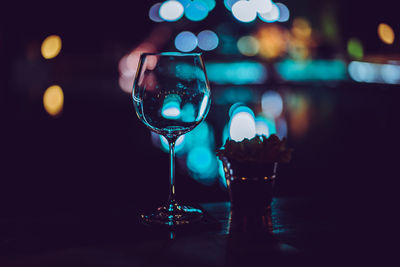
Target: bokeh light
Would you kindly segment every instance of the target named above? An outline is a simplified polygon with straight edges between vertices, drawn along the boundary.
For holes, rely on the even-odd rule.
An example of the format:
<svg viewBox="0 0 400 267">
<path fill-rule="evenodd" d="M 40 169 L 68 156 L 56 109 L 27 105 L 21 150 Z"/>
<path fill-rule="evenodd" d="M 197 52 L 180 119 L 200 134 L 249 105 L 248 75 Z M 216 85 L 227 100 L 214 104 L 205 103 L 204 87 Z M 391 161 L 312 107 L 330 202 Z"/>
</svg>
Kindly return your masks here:
<svg viewBox="0 0 400 267">
<path fill-rule="evenodd" d="M 164 20 L 160 17 L 159 13 L 160 7 L 162 4 L 163 3 L 157 3 L 152 6 L 151 7 L 149 11 L 149 17 L 152 21 L 157 22 L 163 22 Z"/>
<path fill-rule="evenodd" d="M 53 85 L 46 89 L 46 90 L 43 96 L 43 104 L 46 111 L 46 112 L 52 116 L 54 116 L 58 115 L 62 111 L 64 103 L 64 94 L 61 87 L 57 85 Z"/>
<path fill-rule="evenodd" d="M 358 60 L 362 59 L 364 55 L 363 48 L 363 47 L 360 41 L 356 38 L 350 38 L 347 44 L 347 51 L 350 57 L 351 57 Z"/>
<path fill-rule="evenodd" d="M 230 11 L 232 10 L 232 6 L 237 2 L 241 0 L 224 0 L 224 4 L 226 8 Z"/>
<path fill-rule="evenodd" d="M 164 100 L 163 105 L 161 113 L 164 118 L 171 119 L 176 119 L 180 117 L 181 113 L 180 107 L 181 101 L 181 97 L 180 99 L 179 95 L 173 94 L 169 94 Z"/>
<path fill-rule="evenodd" d="M 262 95 L 261 104 L 263 113 L 268 117 L 272 118 L 276 118 L 280 116 L 283 110 L 283 102 L 282 98 L 278 92 L 272 91 L 268 91 Z"/>
<path fill-rule="evenodd" d="M 179 50 L 183 52 L 189 52 L 195 49 L 198 43 L 198 41 L 196 35 L 189 31 L 183 31 L 176 36 L 175 41 L 175 47 Z"/>
<path fill-rule="evenodd" d="M 47 37 L 46 37 L 42 43 L 41 48 L 41 52 L 42 56 L 46 59 L 50 59 L 55 57 L 60 53 L 62 46 L 62 42 L 60 36 L 56 35 L 51 35 Z"/>
<path fill-rule="evenodd" d="M 237 45 L 238 49 L 240 53 L 246 56 L 252 56 L 256 55 L 259 51 L 259 43 L 257 39 L 255 37 L 251 36 L 243 36 L 238 40 Z"/>
<path fill-rule="evenodd" d="M 280 11 L 277 5 L 273 3 L 271 8 L 268 12 L 264 13 L 258 13 L 258 16 L 262 21 L 271 23 L 272 22 L 278 21 L 278 20 L 280 16 Z"/>
<path fill-rule="evenodd" d="M 187 166 L 191 173 L 197 181 L 203 184 L 208 185 L 214 183 L 217 177 L 218 169 L 218 163 L 215 155 L 213 151 L 209 148 L 205 146 L 197 146 L 189 151 L 187 157 L 186 162 Z"/>
<path fill-rule="evenodd" d="M 266 67 L 262 64 L 258 62 L 244 61 L 239 62 L 225 63 L 217 63 L 211 62 L 207 63 L 206 68 L 208 77 L 210 81 L 220 84 L 234 84 L 238 85 L 243 84 L 260 84 L 264 83 L 267 79 L 267 71 Z"/>
<path fill-rule="evenodd" d="M 288 34 L 287 30 L 275 24 L 268 24 L 260 28 L 257 33 L 256 36 L 259 41 L 260 45 L 259 54 L 264 58 L 269 59 L 273 59 L 284 55 L 287 51 L 288 38 Z"/>
<path fill-rule="evenodd" d="M 288 8 L 285 4 L 281 3 L 275 3 L 279 9 L 279 17 L 278 22 L 285 22 L 289 20 L 290 16 L 290 12 Z"/>
<path fill-rule="evenodd" d="M 253 21 L 255 20 L 257 16 L 257 12 L 253 6 L 249 1 L 245 1 L 241 0 L 233 4 L 232 9 L 232 13 L 234 17 L 238 20 L 242 22 L 248 23 Z"/>
<path fill-rule="evenodd" d="M 349 75 L 353 80 L 357 82 L 378 83 L 396 84 L 400 84 L 400 65 L 388 64 L 379 64 L 366 62 L 352 61 L 348 66 L 348 71 Z"/>
<path fill-rule="evenodd" d="M 159 16 L 163 19 L 171 22 L 179 20 L 183 15 L 184 13 L 184 8 L 182 4 L 180 2 L 172 0 L 171 0 L 164 2 L 160 7 L 159 12 Z"/>
<path fill-rule="evenodd" d="M 248 0 L 256 11 L 257 12 L 262 14 L 265 13 L 269 12 L 272 8 L 272 1 L 270 0 Z"/>
<path fill-rule="evenodd" d="M 397 65 L 385 64 L 381 66 L 381 76 L 384 83 L 393 84 L 400 84 L 400 65 Z"/>
<path fill-rule="evenodd" d="M 265 135 L 267 138 L 270 134 L 267 122 L 264 117 L 258 117 L 255 119 L 256 127 L 256 134 L 259 135 Z"/>
<path fill-rule="evenodd" d="M 231 139 L 238 142 L 241 141 L 246 138 L 250 139 L 254 137 L 256 133 L 256 127 L 255 120 L 254 116 L 252 112 L 251 113 L 246 111 L 239 111 L 241 112 L 234 113 L 232 117 L 231 118 L 229 126 L 229 135 Z"/>
<path fill-rule="evenodd" d="M 208 9 L 208 11 L 210 11 L 214 9 L 216 5 L 216 1 L 214 0 L 202 0 L 206 5 Z"/>
<path fill-rule="evenodd" d="M 188 3 L 185 7 L 184 13 L 186 18 L 193 21 L 200 21 L 206 18 L 208 14 L 209 9 L 207 5 L 204 1 L 200 0 L 195 0 L 193 1 Z"/>
<path fill-rule="evenodd" d="M 386 43 L 387 44 L 393 44 L 395 37 L 393 29 L 389 25 L 384 23 L 380 23 L 378 26 L 378 35 L 382 42 Z"/>
<path fill-rule="evenodd" d="M 205 51 L 210 51 L 214 49 L 218 46 L 219 42 L 219 41 L 218 37 L 216 33 L 210 30 L 203 30 L 205 31 L 201 31 L 197 36 L 198 44 L 197 44 L 199 48 Z"/>
</svg>

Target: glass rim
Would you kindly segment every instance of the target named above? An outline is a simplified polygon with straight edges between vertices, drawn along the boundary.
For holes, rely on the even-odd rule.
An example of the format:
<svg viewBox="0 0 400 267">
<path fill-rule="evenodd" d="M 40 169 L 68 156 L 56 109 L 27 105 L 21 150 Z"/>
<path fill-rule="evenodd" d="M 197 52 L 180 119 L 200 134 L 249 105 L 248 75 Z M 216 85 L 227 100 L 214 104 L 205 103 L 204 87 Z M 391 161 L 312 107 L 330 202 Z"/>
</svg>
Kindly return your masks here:
<svg viewBox="0 0 400 267">
<path fill-rule="evenodd" d="M 140 53 L 140 56 L 182 56 L 180 57 L 187 56 L 201 56 L 202 54 L 201 52 L 197 53 L 190 53 L 172 52 L 160 52 L 156 53 L 148 52 L 143 52 L 145 53 Z"/>
</svg>

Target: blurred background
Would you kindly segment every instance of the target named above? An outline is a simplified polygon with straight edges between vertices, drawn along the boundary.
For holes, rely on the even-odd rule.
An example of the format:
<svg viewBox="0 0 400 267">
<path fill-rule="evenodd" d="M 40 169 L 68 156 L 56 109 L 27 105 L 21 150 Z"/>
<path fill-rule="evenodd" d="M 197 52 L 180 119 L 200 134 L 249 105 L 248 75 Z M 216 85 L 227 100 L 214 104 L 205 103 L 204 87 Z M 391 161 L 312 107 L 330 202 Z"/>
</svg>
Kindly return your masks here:
<svg viewBox="0 0 400 267">
<path fill-rule="evenodd" d="M 90 213 L 110 213 L 152 207 L 166 200 L 168 193 L 168 154 L 165 140 L 147 129 L 136 117 L 130 95 L 140 53 L 165 51 L 202 52 L 212 92 L 212 107 L 205 122 L 177 141 L 177 198 L 195 202 L 227 201 L 226 187 L 215 151 L 229 137 L 235 140 L 250 138 L 256 134 L 275 135 L 288 138 L 288 143 L 294 150 L 292 163 L 278 167 L 277 196 L 290 197 L 306 196 L 324 200 L 335 209 L 351 205 L 351 212 L 371 208 L 383 194 L 391 191 L 390 163 L 396 161 L 393 157 L 400 85 L 399 22 L 395 2 L 387 0 L 371 3 L 363 1 L 303 0 L 248 0 L 206 0 L 142 1 L 94 3 L 62 1 L 58 3 L 18 3 L 7 6 L 0 18 L 0 52 L 1 156 L 0 181 L 1 215 L 79 211 Z M 368 199 L 368 205 L 362 204 L 357 199 Z"/>
</svg>

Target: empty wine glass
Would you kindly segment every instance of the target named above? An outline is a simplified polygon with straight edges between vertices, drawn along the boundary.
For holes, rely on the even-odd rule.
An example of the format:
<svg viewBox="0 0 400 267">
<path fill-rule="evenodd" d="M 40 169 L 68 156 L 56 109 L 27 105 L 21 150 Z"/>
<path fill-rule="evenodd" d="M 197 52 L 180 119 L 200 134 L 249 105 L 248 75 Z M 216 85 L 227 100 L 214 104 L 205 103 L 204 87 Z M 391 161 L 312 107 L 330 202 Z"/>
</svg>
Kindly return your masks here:
<svg viewBox="0 0 400 267">
<path fill-rule="evenodd" d="M 185 53 L 166 52 L 162 53 L 147 53 L 141 54 L 132 92 L 133 102 L 138 118 L 152 131 L 165 137 L 169 142 L 170 165 L 170 175 L 169 198 L 167 204 L 159 208 L 153 213 L 140 216 L 145 223 L 172 226 L 186 224 L 198 221 L 204 216 L 201 210 L 188 206 L 179 205 L 175 198 L 175 168 L 174 153 L 175 143 L 178 137 L 192 130 L 203 121 L 208 113 L 210 105 L 210 89 L 203 62 L 200 53 Z"/>
</svg>

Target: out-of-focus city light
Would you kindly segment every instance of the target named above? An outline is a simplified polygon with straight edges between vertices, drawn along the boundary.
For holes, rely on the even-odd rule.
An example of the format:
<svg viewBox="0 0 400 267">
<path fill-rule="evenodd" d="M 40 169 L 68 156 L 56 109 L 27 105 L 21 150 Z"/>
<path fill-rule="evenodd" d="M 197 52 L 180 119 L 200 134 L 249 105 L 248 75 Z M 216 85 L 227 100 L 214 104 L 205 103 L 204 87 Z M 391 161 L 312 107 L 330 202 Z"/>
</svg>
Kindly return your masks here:
<svg viewBox="0 0 400 267">
<path fill-rule="evenodd" d="M 41 48 L 41 52 L 42 56 L 46 59 L 50 59 L 55 57 L 59 54 L 61 50 L 62 44 L 61 38 L 57 35 L 51 35 L 47 37 L 46 37 L 42 43 Z"/>
<path fill-rule="evenodd" d="M 208 77 L 210 81 L 220 84 L 234 84 L 238 85 L 243 84 L 261 84 L 266 81 L 267 77 L 267 71 L 266 67 L 262 64 L 257 62 L 245 61 L 240 62 L 224 63 L 216 63 L 210 62 L 206 64 L 206 68 Z"/>
<path fill-rule="evenodd" d="M 250 139 L 254 137 L 256 133 L 256 127 L 254 115 L 252 113 L 245 111 L 241 111 L 239 112 L 234 114 L 231 118 L 229 126 L 229 134 L 231 139 L 238 142 L 241 141 L 246 138 Z"/>
<path fill-rule="evenodd" d="M 215 92 L 214 97 L 214 103 L 221 105 L 230 104 L 238 102 L 249 103 L 253 102 L 257 97 L 256 94 L 251 88 L 247 87 L 243 87 L 233 86 L 233 87 L 222 90 L 219 92 Z"/>
<path fill-rule="evenodd" d="M 265 128 L 269 129 L 268 130 L 268 133 L 269 135 L 274 134 L 276 134 L 276 127 L 275 120 L 272 118 L 264 116 L 266 115 L 262 113 L 260 114 L 258 114 L 255 119 L 256 122 L 256 126 L 258 122 L 258 124 L 259 130 L 261 134 L 265 134 Z M 263 132 L 264 130 L 264 133 Z"/>
<path fill-rule="evenodd" d="M 242 112 L 248 113 L 252 115 L 254 118 L 254 112 L 248 107 L 242 103 L 241 102 L 237 102 L 230 107 L 229 112 L 229 117 L 232 119 L 235 114 Z"/>
<path fill-rule="evenodd" d="M 276 122 L 276 133 L 279 137 L 281 139 L 285 137 L 287 137 L 287 123 L 285 119 L 283 118 L 278 118 Z"/>
<path fill-rule="evenodd" d="M 161 113 L 164 118 L 171 119 L 176 119 L 180 117 L 181 113 L 180 107 L 181 99 L 179 96 L 180 95 L 170 94 L 172 95 L 168 95 L 164 100 L 162 109 Z"/>
<path fill-rule="evenodd" d="M 379 64 L 366 62 L 352 61 L 348 66 L 348 71 L 350 76 L 353 80 L 357 82 L 378 83 L 396 84 L 400 84 L 400 65 L 386 64 Z"/>
<path fill-rule="evenodd" d="M 232 10 L 232 6 L 237 2 L 241 0 L 224 0 L 224 4 L 226 8 L 230 11 Z"/>
<path fill-rule="evenodd" d="M 302 81 L 335 80 L 346 80 L 347 77 L 346 72 L 346 65 L 343 61 L 339 60 L 316 60 L 298 61 L 287 59 L 276 64 L 277 71 L 283 79 L 291 81 Z"/>
<path fill-rule="evenodd" d="M 393 31 L 392 27 L 387 24 L 383 23 L 380 23 L 378 26 L 378 35 L 382 42 L 386 43 L 387 44 L 393 44 L 395 37 L 394 31 Z"/>
<path fill-rule="evenodd" d="M 256 19 L 257 15 L 257 11 L 249 1 L 245 1 L 241 0 L 233 4 L 232 9 L 232 13 L 234 17 L 238 20 L 242 22 L 248 23 L 253 21 Z"/>
<path fill-rule="evenodd" d="M 271 8 L 268 12 L 264 13 L 258 13 L 258 16 L 262 21 L 271 23 L 272 22 L 278 21 L 278 20 L 280 16 L 280 11 L 278 6 L 274 3 L 272 3 L 272 7 Z"/>
<path fill-rule="evenodd" d="M 46 89 L 46 90 L 43 96 L 43 104 L 46 111 L 46 112 L 52 116 L 56 116 L 57 115 L 62 111 L 64 103 L 64 95 L 61 87 L 57 85 L 53 85 Z"/>
<path fill-rule="evenodd" d="M 184 8 L 193 0 L 176 0 L 181 3 Z"/>
<path fill-rule="evenodd" d="M 215 182 L 218 171 L 218 163 L 216 157 L 214 153 L 210 148 L 203 146 L 197 146 L 189 151 L 187 157 L 186 162 L 187 166 L 190 171 L 191 175 L 195 178 L 195 180 L 205 185 L 209 185 Z"/>
<path fill-rule="evenodd" d="M 214 9 L 216 5 L 216 1 L 214 0 L 201 0 L 207 5 L 208 11 L 210 11 Z"/>
<path fill-rule="evenodd" d="M 160 7 L 159 12 L 159 16 L 163 19 L 170 22 L 179 20 L 182 17 L 184 13 L 184 9 L 183 5 L 180 2 L 172 0 L 168 0 L 170 1 L 163 2 Z"/>
<path fill-rule="evenodd" d="M 293 26 L 291 30 L 294 36 L 301 39 L 306 39 L 310 37 L 312 32 L 312 29 L 309 21 L 305 18 L 298 17 L 293 20 Z"/>
<path fill-rule="evenodd" d="M 163 3 L 157 3 L 152 6 L 151 7 L 149 11 L 149 17 L 152 21 L 157 22 L 163 22 L 164 20 L 160 17 L 159 13 L 160 7 L 162 4 Z"/>
<path fill-rule="evenodd" d="M 290 16 L 290 12 L 288 8 L 285 4 L 281 3 L 275 3 L 279 9 L 279 17 L 278 21 L 281 22 L 285 22 L 289 20 Z"/>
<path fill-rule="evenodd" d="M 268 127 L 268 126 L 265 119 L 261 117 L 257 117 L 255 120 L 256 126 L 256 134 L 259 135 L 266 135 L 264 136 L 269 137 L 270 133 Z"/>
<path fill-rule="evenodd" d="M 363 51 L 363 47 L 360 41 L 356 38 L 350 38 L 347 44 L 347 51 L 350 57 L 351 57 L 358 60 L 362 59 L 364 55 Z"/>
<path fill-rule="evenodd" d="M 262 95 L 261 104 L 263 113 L 268 117 L 272 118 L 276 118 L 280 116 L 283 110 L 283 102 L 282 98 L 279 93 L 278 93 L 274 91 L 268 91 Z"/>
<path fill-rule="evenodd" d="M 238 49 L 240 53 L 246 56 L 252 56 L 256 55 L 259 51 L 259 43 L 257 39 L 255 37 L 251 36 L 243 36 L 238 40 L 237 45 Z"/>
<path fill-rule="evenodd" d="M 218 46 L 219 41 L 218 37 L 216 33 L 210 30 L 203 30 L 205 31 L 201 31 L 197 36 L 198 44 L 197 44 L 199 48 L 205 51 L 210 51 L 214 49 Z"/>
<path fill-rule="evenodd" d="M 196 35 L 189 31 L 183 31 L 176 36 L 175 41 L 175 47 L 179 50 L 183 52 L 189 52 L 195 49 L 198 43 L 198 39 L 197 39 Z"/>
<path fill-rule="evenodd" d="M 208 14 L 209 9 L 207 5 L 204 1 L 200 0 L 195 0 L 193 1 L 188 3 L 185 7 L 184 13 L 186 18 L 193 21 L 200 21 L 206 18 Z"/>
<path fill-rule="evenodd" d="M 265 13 L 269 12 L 272 8 L 272 1 L 270 0 L 248 0 L 256 11 L 256 12 L 261 13 Z"/>
<path fill-rule="evenodd" d="M 288 37 L 289 35 L 286 29 L 275 24 L 267 24 L 260 28 L 257 33 L 256 36 L 259 41 L 260 45 L 259 54 L 264 58 L 269 59 L 273 59 L 284 55 L 287 51 Z"/>
</svg>

